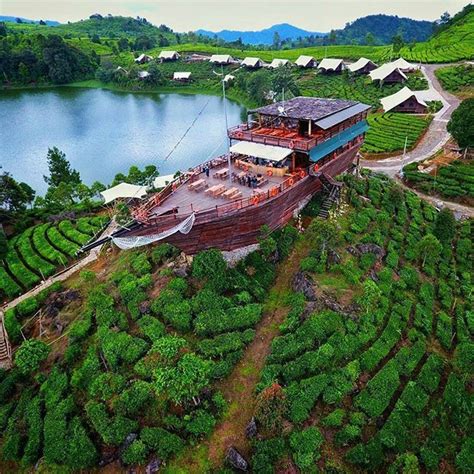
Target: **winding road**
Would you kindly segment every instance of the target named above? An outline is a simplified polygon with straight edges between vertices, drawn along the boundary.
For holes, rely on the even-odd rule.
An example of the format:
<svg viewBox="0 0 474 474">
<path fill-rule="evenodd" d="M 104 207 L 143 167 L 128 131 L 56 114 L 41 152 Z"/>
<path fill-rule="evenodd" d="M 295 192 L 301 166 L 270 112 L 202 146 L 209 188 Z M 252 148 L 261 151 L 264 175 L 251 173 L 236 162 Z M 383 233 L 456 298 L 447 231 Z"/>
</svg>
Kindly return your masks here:
<svg viewBox="0 0 474 474">
<path fill-rule="evenodd" d="M 381 160 L 361 160 L 361 166 L 375 171 L 382 172 L 392 177 L 399 173 L 404 166 L 410 163 L 427 159 L 442 148 L 446 144 L 450 137 L 446 127 L 453 111 L 458 107 L 460 100 L 452 94 L 444 90 L 435 75 L 436 69 L 448 66 L 453 64 L 427 64 L 420 67 L 428 82 L 429 86 L 428 90 L 422 92 L 420 95 L 424 100 L 439 100 L 443 102 L 443 108 L 436 114 L 427 131 L 416 147 L 405 155 L 399 155 L 394 157 Z"/>
</svg>

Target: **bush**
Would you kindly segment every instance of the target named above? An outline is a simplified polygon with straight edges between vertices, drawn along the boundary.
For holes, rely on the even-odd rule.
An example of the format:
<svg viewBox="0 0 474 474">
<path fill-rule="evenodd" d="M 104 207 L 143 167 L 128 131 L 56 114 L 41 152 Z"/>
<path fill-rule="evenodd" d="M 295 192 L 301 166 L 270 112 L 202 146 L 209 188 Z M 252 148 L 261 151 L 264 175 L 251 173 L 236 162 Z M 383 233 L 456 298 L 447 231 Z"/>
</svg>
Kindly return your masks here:
<svg viewBox="0 0 474 474">
<path fill-rule="evenodd" d="M 167 459 L 173 455 L 175 455 L 183 449 L 184 445 L 184 441 L 178 436 L 164 429 L 156 427 L 144 427 L 141 432 L 140 437 L 143 441 L 148 449 L 148 450 L 153 451 L 162 459 Z"/>
<path fill-rule="evenodd" d="M 38 370 L 41 364 L 48 356 L 51 348 L 43 342 L 37 339 L 30 339 L 23 342 L 16 352 L 15 355 L 15 363 L 19 370 L 24 374 L 29 374 Z"/>
<path fill-rule="evenodd" d="M 227 288 L 227 265 L 220 251 L 216 249 L 211 249 L 209 250 L 201 251 L 194 257 L 192 265 L 192 276 L 197 279 L 204 282 L 207 287 L 214 290 L 219 293 Z"/>
<path fill-rule="evenodd" d="M 316 427 L 310 427 L 300 431 L 294 431 L 290 436 L 290 446 L 292 450 L 293 459 L 298 467 L 303 470 L 311 467 L 318 458 L 319 460 L 320 454 L 319 449 L 324 442 L 324 438 Z"/>
<path fill-rule="evenodd" d="M 253 472 L 261 474 L 273 474 L 274 472 L 273 466 L 276 462 L 278 460 L 283 457 L 285 449 L 285 443 L 283 438 L 275 438 L 271 439 L 257 441 L 254 448 L 254 453 L 252 457 L 252 464 Z"/>
<path fill-rule="evenodd" d="M 202 409 L 198 409 L 191 414 L 185 416 L 185 429 L 191 434 L 195 436 L 208 436 L 212 431 L 216 423 L 216 419 L 209 413 Z"/>
<path fill-rule="evenodd" d="M 21 332 L 21 324 L 17 319 L 15 314 L 15 310 L 12 308 L 6 311 L 4 315 L 4 319 L 5 329 L 11 342 L 13 343 L 17 343 L 22 339 Z"/>
<path fill-rule="evenodd" d="M 154 264 L 159 265 L 163 264 L 167 260 L 173 258 L 179 254 L 179 250 L 175 247 L 167 243 L 161 244 L 152 251 L 151 258 Z"/>
<path fill-rule="evenodd" d="M 324 426 L 333 427 L 338 427 L 342 426 L 344 419 L 346 414 L 344 409 L 339 408 L 333 411 L 328 415 L 324 418 L 322 422 Z"/>
<path fill-rule="evenodd" d="M 128 465 L 141 465 L 146 461 L 147 451 L 145 443 L 141 440 L 135 440 L 121 453 L 121 458 L 124 463 Z"/>
<path fill-rule="evenodd" d="M 39 308 L 39 304 L 38 300 L 34 297 L 31 297 L 24 300 L 17 305 L 16 308 L 17 313 L 22 317 L 30 316 L 37 312 Z"/>
<path fill-rule="evenodd" d="M 152 385 L 144 381 L 139 380 L 136 381 L 128 388 L 121 393 L 114 403 L 114 408 L 117 414 L 122 415 L 137 415 L 142 410 L 144 406 L 152 397 Z"/>
</svg>

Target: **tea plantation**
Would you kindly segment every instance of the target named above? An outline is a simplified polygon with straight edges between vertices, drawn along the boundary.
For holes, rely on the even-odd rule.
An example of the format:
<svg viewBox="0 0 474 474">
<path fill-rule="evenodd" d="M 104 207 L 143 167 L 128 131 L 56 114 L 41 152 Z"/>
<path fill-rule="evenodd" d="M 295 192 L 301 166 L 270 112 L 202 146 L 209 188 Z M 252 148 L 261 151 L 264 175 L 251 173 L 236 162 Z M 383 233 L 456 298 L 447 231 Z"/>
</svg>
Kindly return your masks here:
<svg viewBox="0 0 474 474">
<path fill-rule="evenodd" d="M 28 228 L 27 230 L 11 239 L 8 243 L 8 251 L 0 269 L 0 299 L 15 297 L 36 285 L 46 278 L 52 275 L 61 267 L 66 265 L 71 259 L 75 258 L 78 250 L 91 239 L 103 227 L 107 220 L 101 217 L 83 217 L 74 222 L 65 219 L 56 224 L 47 223 Z"/>
<path fill-rule="evenodd" d="M 436 174 L 425 173 L 418 171 L 416 163 L 405 166 L 403 170 L 404 178 L 409 185 L 425 193 L 439 195 L 448 199 L 457 198 L 463 198 L 470 202 L 474 199 L 474 162 L 467 160 L 457 160 L 446 166 L 442 166 L 437 170 Z"/>
<path fill-rule="evenodd" d="M 313 221 L 304 236 L 312 243 L 312 252 L 300 263 L 306 279 L 314 284 L 314 292 L 294 293 L 286 303 L 291 308 L 279 336 L 275 338 L 258 389 L 257 423 L 265 437 L 253 441 L 253 472 L 271 472 L 296 465 L 302 473 L 316 467 L 322 472 L 472 472 L 474 465 L 471 422 L 473 415 L 472 395 L 474 314 L 472 310 L 472 246 L 470 221 L 456 224 L 449 212 L 437 215 L 434 209 L 412 193 L 402 191 L 387 179 L 375 177 L 360 179 L 348 175 L 346 181 L 351 209 L 332 223 Z"/>
<path fill-rule="evenodd" d="M 421 117 L 400 113 L 388 113 L 384 114 L 376 113 L 368 116 L 368 122 L 370 127 L 368 131 L 363 145 L 360 151 L 368 153 L 389 153 L 403 150 L 406 142 L 408 150 L 412 149 L 416 144 L 431 122 L 431 117 Z"/>
<path fill-rule="evenodd" d="M 434 72 L 441 83 L 443 88 L 451 92 L 466 95 L 470 95 L 474 94 L 474 66 L 467 64 L 461 64 L 463 65 L 452 66 L 438 69 Z"/>
</svg>

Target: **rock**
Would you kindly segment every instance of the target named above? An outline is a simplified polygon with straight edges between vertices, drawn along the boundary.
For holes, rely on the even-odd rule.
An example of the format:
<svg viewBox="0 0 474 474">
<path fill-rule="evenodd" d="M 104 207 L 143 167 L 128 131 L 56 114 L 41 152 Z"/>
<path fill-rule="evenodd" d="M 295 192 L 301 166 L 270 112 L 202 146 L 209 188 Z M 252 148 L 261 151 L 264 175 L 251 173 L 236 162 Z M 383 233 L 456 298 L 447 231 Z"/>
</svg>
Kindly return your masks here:
<svg viewBox="0 0 474 474">
<path fill-rule="evenodd" d="M 358 244 L 355 246 L 357 250 L 360 254 L 364 254 L 371 253 L 375 254 L 378 259 L 382 259 L 385 255 L 386 253 L 384 249 L 380 246 L 376 244 L 371 243 L 368 243 L 364 244 Z"/>
<path fill-rule="evenodd" d="M 306 299 L 310 301 L 316 301 L 316 293 L 313 287 L 313 282 L 311 277 L 305 272 L 300 271 L 296 273 L 296 274 L 293 280 L 293 289 L 295 292 L 299 292 L 303 293 Z"/>
<path fill-rule="evenodd" d="M 258 431 L 256 422 L 255 417 L 252 417 L 246 428 L 245 432 L 246 436 L 248 439 L 253 438 L 257 435 Z"/>
<path fill-rule="evenodd" d="M 100 460 L 98 464 L 99 467 L 103 467 L 113 462 L 118 458 L 118 454 L 116 453 L 111 453 L 103 456 Z"/>
<path fill-rule="evenodd" d="M 122 444 L 119 449 L 119 454 L 121 455 L 132 443 L 134 441 L 138 438 L 138 434 L 136 433 L 129 433 Z"/>
<path fill-rule="evenodd" d="M 175 276 L 184 278 L 188 276 L 188 269 L 187 265 L 181 265 L 173 269 L 173 273 Z"/>
<path fill-rule="evenodd" d="M 307 302 L 304 309 L 302 315 L 301 313 L 301 318 L 303 321 L 307 319 L 313 314 L 313 313 L 318 312 L 324 309 L 324 307 L 320 301 L 319 300 L 317 301 L 313 301 Z"/>
<path fill-rule="evenodd" d="M 139 311 L 141 315 L 150 313 L 150 309 L 151 305 L 150 301 L 144 301 L 139 304 Z"/>
<path fill-rule="evenodd" d="M 60 292 L 56 292 L 49 295 L 45 301 L 44 306 L 44 315 L 48 317 L 56 317 L 62 308 L 71 302 L 76 300 L 80 298 L 80 293 L 76 290 L 71 289 Z"/>
<path fill-rule="evenodd" d="M 162 462 L 161 460 L 157 458 L 154 458 L 147 464 L 146 469 L 146 474 L 154 474 L 159 471 Z"/>
<path fill-rule="evenodd" d="M 231 467 L 235 469 L 240 471 L 247 472 L 248 468 L 248 463 L 240 453 L 234 447 L 230 447 L 227 452 L 226 460 Z"/>
<path fill-rule="evenodd" d="M 341 262 L 341 258 L 337 252 L 331 249 L 327 251 L 327 262 L 329 265 L 333 265 L 338 264 Z"/>
</svg>

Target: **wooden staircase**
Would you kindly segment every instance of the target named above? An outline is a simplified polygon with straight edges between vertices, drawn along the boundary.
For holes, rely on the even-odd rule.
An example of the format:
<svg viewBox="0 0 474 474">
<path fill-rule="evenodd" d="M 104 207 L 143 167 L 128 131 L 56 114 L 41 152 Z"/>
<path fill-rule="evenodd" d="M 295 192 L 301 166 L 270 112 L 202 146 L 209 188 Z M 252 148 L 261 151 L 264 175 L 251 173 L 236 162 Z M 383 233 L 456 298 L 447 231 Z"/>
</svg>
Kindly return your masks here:
<svg viewBox="0 0 474 474">
<path fill-rule="evenodd" d="M 339 200 L 342 186 L 342 183 L 336 181 L 330 176 L 323 173 L 318 173 L 317 177 L 318 177 L 323 187 L 323 191 L 325 196 L 318 214 L 318 218 L 319 217 L 326 219 L 329 217 L 329 211 L 334 204 Z"/>
<path fill-rule="evenodd" d="M 5 328 L 4 323 L 4 314 L 0 310 L 0 368 L 7 369 L 11 368 L 12 364 L 12 357 L 11 346 L 9 342 L 8 335 Z"/>
</svg>

